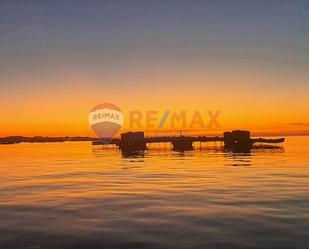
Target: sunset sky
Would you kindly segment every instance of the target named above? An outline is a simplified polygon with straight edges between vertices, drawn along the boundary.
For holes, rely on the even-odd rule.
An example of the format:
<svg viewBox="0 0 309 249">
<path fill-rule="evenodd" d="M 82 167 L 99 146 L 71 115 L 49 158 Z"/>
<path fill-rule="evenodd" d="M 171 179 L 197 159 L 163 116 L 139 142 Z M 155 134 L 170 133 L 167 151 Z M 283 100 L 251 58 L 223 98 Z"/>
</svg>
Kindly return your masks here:
<svg viewBox="0 0 309 249">
<path fill-rule="evenodd" d="M 2 0 L 0 4 L 0 136 L 19 135 L 44 135 L 48 136 L 69 135 L 93 135 L 88 125 L 88 112 L 98 103 L 109 102 L 119 106 L 126 116 L 131 110 L 138 110 L 144 113 L 148 110 L 157 110 L 161 115 L 165 110 L 176 111 L 186 110 L 191 113 L 198 109 L 207 118 L 207 110 L 221 110 L 219 119 L 222 130 L 240 128 L 268 134 L 274 133 L 289 134 L 309 134 L 309 1 L 262 1 L 241 0 L 237 1 L 171 1 L 34 1 Z"/>
</svg>

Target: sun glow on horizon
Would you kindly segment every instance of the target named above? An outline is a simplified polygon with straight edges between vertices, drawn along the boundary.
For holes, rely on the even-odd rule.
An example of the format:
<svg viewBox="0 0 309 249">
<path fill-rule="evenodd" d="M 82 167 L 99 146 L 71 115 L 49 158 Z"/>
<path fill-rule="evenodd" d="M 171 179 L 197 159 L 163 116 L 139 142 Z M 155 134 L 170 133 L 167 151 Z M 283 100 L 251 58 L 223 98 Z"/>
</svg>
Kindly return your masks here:
<svg viewBox="0 0 309 249">
<path fill-rule="evenodd" d="M 1 57 L 0 62 L 0 136 L 18 135 L 67 136 L 93 136 L 86 119 L 90 109 L 98 103 L 109 102 L 118 105 L 126 115 L 134 109 L 141 112 L 156 111 L 161 115 L 167 110 L 178 112 L 184 110 L 192 114 L 195 109 L 206 115 L 207 111 L 221 111 L 219 118 L 221 130 L 245 129 L 268 134 L 309 134 L 308 67 L 309 63 L 307 31 L 309 20 L 304 4 L 287 3 L 283 5 L 271 1 L 265 5 L 258 1 L 254 4 L 244 3 L 236 6 L 228 1 L 224 4 L 205 2 L 180 2 L 176 4 L 151 2 L 147 4 L 128 3 L 111 4 L 103 1 L 93 5 L 82 3 L 68 4 L 40 2 L 26 4 L 8 1 L 0 4 L 1 27 L 0 32 Z M 124 130 L 131 129 L 125 122 Z"/>
</svg>

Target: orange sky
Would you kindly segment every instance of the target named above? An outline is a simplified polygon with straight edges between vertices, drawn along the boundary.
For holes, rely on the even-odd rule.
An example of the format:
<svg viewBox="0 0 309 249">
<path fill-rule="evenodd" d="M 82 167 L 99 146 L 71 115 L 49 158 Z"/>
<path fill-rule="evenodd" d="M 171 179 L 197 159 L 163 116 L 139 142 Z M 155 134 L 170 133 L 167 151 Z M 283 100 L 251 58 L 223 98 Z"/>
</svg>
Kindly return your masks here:
<svg viewBox="0 0 309 249">
<path fill-rule="evenodd" d="M 104 102 L 110 102 L 119 106 L 124 113 L 125 117 L 124 129 L 128 131 L 128 116 L 130 111 L 139 111 L 143 113 L 143 127 L 146 131 L 146 111 L 158 111 L 158 121 L 166 110 L 173 112 L 187 111 L 188 119 L 192 118 L 194 111 L 199 111 L 207 125 L 209 119 L 207 110 L 214 112 L 220 109 L 221 113 L 218 118 L 221 128 L 204 129 L 203 132 L 216 133 L 231 129 L 246 129 L 263 133 L 308 134 L 309 129 L 308 101 L 306 97 L 306 92 L 301 89 L 296 89 L 292 91 L 280 87 L 275 95 L 272 91 L 267 92 L 267 86 L 258 87 L 246 86 L 246 82 L 256 82 L 265 80 L 262 76 L 245 74 L 237 75 L 234 72 L 219 76 L 214 75 L 198 77 L 194 74 L 183 74 L 176 76 L 177 72 L 172 72 L 159 79 L 149 79 L 146 85 L 140 87 L 139 91 L 117 88 L 113 88 L 113 82 L 105 83 L 111 87 L 97 89 L 90 83 L 95 82 L 108 82 L 108 79 L 100 78 L 83 78 L 79 76 L 63 77 L 67 87 L 63 88 L 61 83 L 51 84 L 47 87 L 44 85 L 31 88 L 18 89 L 13 95 L 9 94 L 0 100 L 3 107 L 1 111 L 0 136 L 17 135 L 24 135 L 28 136 L 39 135 L 57 136 L 94 135 L 88 126 L 88 113 L 94 105 Z M 170 128 L 168 121 L 165 127 L 157 130 L 165 130 Z M 223 83 L 229 81 L 229 86 Z"/>
<path fill-rule="evenodd" d="M 181 1 L 177 3 L 152 1 L 146 4 L 130 3 L 126 1 L 117 4 L 101 2 L 91 5 L 82 2 L 63 6 L 59 3 L 39 1 L 28 4 L 12 1 L 1 4 L 0 53 L 0 136 L 19 135 L 38 135 L 55 136 L 94 135 L 88 126 L 88 113 L 97 103 L 109 102 L 119 106 L 126 116 L 130 110 L 137 110 L 144 113 L 148 110 L 156 110 L 161 114 L 167 110 L 171 112 L 185 110 L 190 114 L 197 110 L 206 115 L 207 111 L 221 111 L 219 118 L 221 129 L 203 131 L 208 133 L 232 129 L 248 129 L 260 133 L 309 134 L 309 93 L 308 14 L 302 3 L 287 2 L 283 5 L 275 1 L 237 4 L 237 9 L 232 2 L 203 1 L 199 2 Z M 125 130 L 129 126 L 125 118 Z"/>
</svg>

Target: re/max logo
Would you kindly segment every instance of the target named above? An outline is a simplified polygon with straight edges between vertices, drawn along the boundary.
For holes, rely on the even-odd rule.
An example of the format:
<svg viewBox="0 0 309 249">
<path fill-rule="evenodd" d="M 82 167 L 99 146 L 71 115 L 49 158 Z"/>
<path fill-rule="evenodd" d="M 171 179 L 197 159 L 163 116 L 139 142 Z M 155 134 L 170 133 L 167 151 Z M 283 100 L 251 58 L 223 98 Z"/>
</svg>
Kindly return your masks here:
<svg viewBox="0 0 309 249">
<path fill-rule="evenodd" d="M 189 128 L 189 129 L 198 128 L 200 129 L 205 128 L 221 128 L 218 119 L 221 111 L 208 111 L 202 114 L 201 112 L 196 110 L 192 113 L 188 113 L 187 111 L 181 111 L 177 112 L 165 111 L 162 116 L 158 111 L 147 111 L 144 113 L 140 111 L 129 111 L 129 128 L 135 129 L 138 128 L 143 128 L 145 127 L 149 129 L 156 128 L 180 128 L 184 129 Z"/>
</svg>

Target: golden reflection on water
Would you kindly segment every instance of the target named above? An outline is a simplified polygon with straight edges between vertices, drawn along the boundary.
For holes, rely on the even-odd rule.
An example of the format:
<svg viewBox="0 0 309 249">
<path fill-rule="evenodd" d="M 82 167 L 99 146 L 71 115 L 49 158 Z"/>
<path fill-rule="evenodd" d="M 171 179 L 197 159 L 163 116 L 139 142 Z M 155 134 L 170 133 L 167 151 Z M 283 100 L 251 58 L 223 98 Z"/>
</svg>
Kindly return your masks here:
<svg viewBox="0 0 309 249">
<path fill-rule="evenodd" d="M 309 170 L 309 137 L 288 137 L 284 148 L 252 150 L 249 154 L 235 154 L 215 148 L 190 151 L 182 153 L 174 152 L 167 148 L 154 148 L 136 156 L 124 157 L 119 150 L 93 147 L 87 142 L 78 142 L 4 145 L 0 146 L 0 216 L 1 220 L 0 229 L 0 248 L 29 248 L 35 244 L 43 248 L 52 248 L 53 239 L 62 238 L 56 248 L 79 248 L 90 245 L 94 248 L 112 244 L 114 248 L 127 248 L 138 242 L 137 248 L 172 248 L 205 248 L 205 246 L 221 248 L 233 245 L 237 248 L 274 248 L 279 245 L 283 248 L 300 248 L 309 242 L 306 233 L 309 228 Z"/>
</svg>

